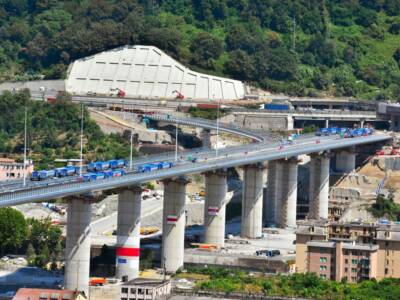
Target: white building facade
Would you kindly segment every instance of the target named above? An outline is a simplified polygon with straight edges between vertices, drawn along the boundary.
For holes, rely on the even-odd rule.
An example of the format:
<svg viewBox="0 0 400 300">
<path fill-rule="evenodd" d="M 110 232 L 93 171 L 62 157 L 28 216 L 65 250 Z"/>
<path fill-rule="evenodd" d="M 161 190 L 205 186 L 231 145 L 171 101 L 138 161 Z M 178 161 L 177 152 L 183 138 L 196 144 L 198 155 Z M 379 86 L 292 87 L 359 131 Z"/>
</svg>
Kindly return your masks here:
<svg viewBox="0 0 400 300">
<path fill-rule="evenodd" d="M 161 50 L 152 46 L 137 46 L 126 46 L 99 53 L 92 56 L 80 59 L 71 64 L 66 82 L 66 91 L 74 95 L 92 95 L 107 96 L 117 89 L 121 89 L 126 93 L 125 97 L 144 99 L 172 99 L 176 97 L 178 92 L 184 95 L 185 99 L 204 100 L 232 100 L 245 98 L 245 87 L 243 82 L 235 80 L 195 72 L 176 61 Z"/>
</svg>

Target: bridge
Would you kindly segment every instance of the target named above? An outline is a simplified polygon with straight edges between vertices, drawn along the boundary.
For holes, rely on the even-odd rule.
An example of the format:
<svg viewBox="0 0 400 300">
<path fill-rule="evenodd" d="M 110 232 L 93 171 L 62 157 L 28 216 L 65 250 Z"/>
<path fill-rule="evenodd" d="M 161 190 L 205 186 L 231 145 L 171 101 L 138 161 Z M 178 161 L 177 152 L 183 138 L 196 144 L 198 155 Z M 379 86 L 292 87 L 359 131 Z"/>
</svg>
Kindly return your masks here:
<svg viewBox="0 0 400 300">
<path fill-rule="evenodd" d="M 137 277 L 139 272 L 141 193 L 140 184 L 154 180 L 164 180 L 163 234 L 162 243 L 162 265 L 167 272 L 173 273 L 183 266 L 184 244 L 186 187 L 189 183 L 186 174 L 201 174 L 205 176 L 206 188 L 204 234 L 204 242 L 224 246 L 225 228 L 225 212 L 227 188 L 227 168 L 240 166 L 244 169 L 241 236 L 248 238 L 259 238 L 262 233 L 263 220 L 281 227 L 294 227 L 296 223 L 298 155 L 308 154 L 311 158 L 310 171 L 310 218 L 328 218 L 329 167 L 331 157 L 336 156 L 336 169 L 345 172 L 351 172 L 355 167 L 355 146 L 386 141 L 391 139 L 391 134 L 377 131 L 374 135 L 345 139 L 334 136 L 317 137 L 313 135 L 305 135 L 300 137 L 292 144 L 283 145 L 259 133 L 243 129 L 233 125 L 220 123 L 218 129 L 250 139 L 253 143 L 217 150 L 201 149 L 185 152 L 198 158 L 196 162 L 180 160 L 171 168 L 145 173 L 136 173 L 131 170 L 123 177 L 105 179 L 92 182 L 81 182 L 76 178 L 30 183 L 25 187 L 18 183 L 4 187 L 0 194 L 0 207 L 9 206 L 58 198 L 68 198 L 65 281 L 65 288 L 88 291 L 90 259 L 90 236 L 91 202 L 96 201 L 97 192 L 111 190 L 119 194 L 117 236 L 116 261 L 116 276 L 124 280 Z M 200 127 L 210 130 L 217 130 L 217 124 L 206 120 L 181 118 L 169 115 L 145 115 L 145 117 L 159 122 Z M 268 160 L 268 179 L 267 200 L 263 207 L 263 173 Z M 149 161 L 174 160 L 174 155 L 165 154 L 148 158 L 140 161 Z"/>
</svg>

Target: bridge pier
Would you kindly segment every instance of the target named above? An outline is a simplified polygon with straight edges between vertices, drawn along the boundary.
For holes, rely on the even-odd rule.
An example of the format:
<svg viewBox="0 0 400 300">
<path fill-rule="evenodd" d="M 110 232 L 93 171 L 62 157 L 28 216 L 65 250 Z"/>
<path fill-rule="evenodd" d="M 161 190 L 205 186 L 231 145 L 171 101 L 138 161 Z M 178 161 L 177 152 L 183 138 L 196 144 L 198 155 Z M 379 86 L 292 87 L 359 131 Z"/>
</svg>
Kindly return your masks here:
<svg viewBox="0 0 400 300">
<path fill-rule="evenodd" d="M 335 171 L 345 173 L 350 173 L 354 171 L 355 170 L 356 160 L 356 156 L 355 149 L 353 146 L 352 148 L 344 149 L 336 152 L 335 155 Z"/>
<path fill-rule="evenodd" d="M 138 277 L 139 273 L 140 243 L 140 226 L 141 204 L 141 195 L 142 191 L 139 186 L 123 189 L 119 195 L 118 204 L 117 236 L 116 261 L 116 277 L 125 282 Z"/>
<path fill-rule="evenodd" d="M 89 288 L 90 256 L 90 240 L 91 204 L 92 197 L 85 197 L 83 196 L 69 200 L 68 204 L 67 221 L 66 240 L 65 261 L 66 261 L 64 277 L 64 289 L 82 291 L 88 296 Z"/>
<path fill-rule="evenodd" d="M 202 146 L 204 147 L 211 148 L 211 131 L 209 129 L 205 129 L 203 128 L 200 133 L 200 138 L 202 142 Z"/>
<path fill-rule="evenodd" d="M 242 198 L 242 207 L 241 230 L 241 236 L 245 238 L 256 238 L 261 237 L 262 233 L 263 194 L 263 175 L 264 165 L 260 164 L 248 165 L 244 167 L 244 174 Z"/>
<path fill-rule="evenodd" d="M 186 186 L 189 181 L 186 177 L 181 177 L 177 178 L 164 180 L 164 197 L 163 220 L 162 251 L 161 263 L 167 273 L 173 273 L 183 266 L 184 260 L 184 246 L 185 216 Z"/>
<path fill-rule="evenodd" d="M 224 247 L 225 235 L 225 217 L 226 207 L 227 185 L 227 174 L 225 170 L 218 170 L 214 172 L 209 172 L 205 174 L 205 195 L 204 218 L 204 243 L 215 244 L 220 247 Z"/>
<path fill-rule="evenodd" d="M 281 196 L 278 200 L 279 202 L 277 212 L 277 225 L 284 228 L 287 227 L 295 227 L 296 225 L 297 194 L 297 188 L 298 166 L 298 160 L 296 156 L 287 160 L 280 160 L 278 164 L 281 164 L 281 179 L 279 183 L 281 186 Z"/>
<path fill-rule="evenodd" d="M 266 197 L 263 208 L 264 212 L 265 224 L 268 225 L 275 225 L 277 221 L 277 214 L 278 200 L 280 197 L 280 187 L 281 189 L 280 179 L 282 175 L 282 165 L 276 160 L 268 161 L 268 165 L 267 188 Z"/>
<path fill-rule="evenodd" d="M 329 175 L 330 155 L 325 153 L 326 154 L 319 155 L 315 154 L 311 156 L 310 167 L 310 175 L 309 198 L 309 217 L 315 219 L 323 218 L 327 219 L 328 215 L 329 193 Z"/>
</svg>

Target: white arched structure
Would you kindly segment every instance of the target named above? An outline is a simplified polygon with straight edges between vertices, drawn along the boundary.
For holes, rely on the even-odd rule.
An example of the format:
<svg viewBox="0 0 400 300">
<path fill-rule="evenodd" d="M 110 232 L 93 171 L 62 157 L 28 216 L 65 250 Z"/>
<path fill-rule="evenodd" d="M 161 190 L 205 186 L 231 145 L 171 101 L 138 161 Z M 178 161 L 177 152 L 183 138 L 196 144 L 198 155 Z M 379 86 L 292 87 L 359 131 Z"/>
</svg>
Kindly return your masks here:
<svg viewBox="0 0 400 300">
<path fill-rule="evenodd" d="M 109 95 L 111 90 L 118 88 L 126 92 L 126 97 L 151 98 L 176 98 L 174 91 L 178 91 L 184 95 L 186 99 L 207 100 L 219 100 L 242 99 L 245 93 L 244 84 L 240 81 L 203 74 L 192 71 L 178 62 L 156 47 L 150 46 L 137 46 L 120 47 L 77 60 L 70 66 L 66 83 L 66 90 L 72 94 L 79 95 L 95 94 L 100 95 Z"/>
</svg>

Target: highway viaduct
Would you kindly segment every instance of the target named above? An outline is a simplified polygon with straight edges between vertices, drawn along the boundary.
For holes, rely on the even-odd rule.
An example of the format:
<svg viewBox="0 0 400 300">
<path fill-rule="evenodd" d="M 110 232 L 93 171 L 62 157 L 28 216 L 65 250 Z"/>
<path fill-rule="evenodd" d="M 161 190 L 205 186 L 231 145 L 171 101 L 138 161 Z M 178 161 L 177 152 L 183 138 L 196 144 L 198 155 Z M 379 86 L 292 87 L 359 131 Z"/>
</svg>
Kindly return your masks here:
<svg viewBox="0 0 400 300">
<path fill-rule="evenodd" d="M 185 219 L 185 203 L 186 187 L 189 183 L 186 174 L 204 174 L 206 185 L 204 236 L 204 242 L 223 246 L 225 233 L 225 202 L 227 190 L 227 168 L 242 166 L 244 171 L 243 187 L 241 236 L 248 238 L 259 238 L 262 233 L 263 220 L 281 227 L 296 227 L 296 216 L 298 155 L 309 154 L 311 161 L 309 195 L 310 193 L 310 218 L 328 218 L 329 164 L 332 156 L 336 155 L 337 168 L 350 173 L 355 167 L 355 157 L 354 146 L 387 141 L 391 139 L 390 134 L 378 132 L 369 136 L 345 139 L 334 136 L 319 137 L 305 135 L 289 146 L 264 138 L 260 134 L 232 126 L 221 124 L 220 130 L 243 136 L 254 140 L 251 144 L 227 148 L 216 155 L 215 151 L 201 153 L 196 163 L 185 161 L 177 162 L 174 167 L 146 173 L 129 172 L 126 176 L 101 180 L 92 182 L 64 181 L 34 186 L 16 188 L 11 192 L 0 193 L 0 206 L 10 206 L 30 202 L 38 202 L 63 197 L 68 199 L 67 233 L 65 258 L 66 262 L 64 288 L 88 292 L 90 260 L 90 239 L 91 205 L 99 191 L 112 190 L 119 194 L 116 260 L 116 276 L 124 280 L 135 278 L 139 272 L 141 192 L 140 184 L 153 180 L 164 180 L 163 232 L 162 245 L 162 264 L 167 272 L 172 273 L 183 267 Z M 201 127 L 211 130 L 216 130 L 216 123 L 199 119 L 184 119 L 161 115 L 150 115 L 146 116 L 157 121 Z M 263 208 L 263 173 L 268 160 L 267 201 Z M 153 160 L 174 160 L 165 155 Z"/>
</svg>

